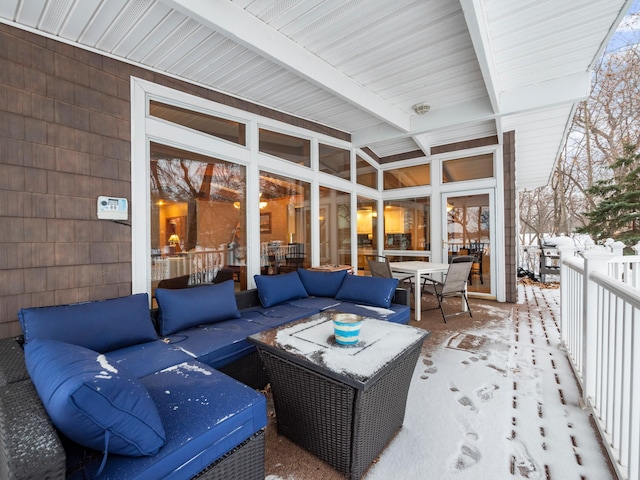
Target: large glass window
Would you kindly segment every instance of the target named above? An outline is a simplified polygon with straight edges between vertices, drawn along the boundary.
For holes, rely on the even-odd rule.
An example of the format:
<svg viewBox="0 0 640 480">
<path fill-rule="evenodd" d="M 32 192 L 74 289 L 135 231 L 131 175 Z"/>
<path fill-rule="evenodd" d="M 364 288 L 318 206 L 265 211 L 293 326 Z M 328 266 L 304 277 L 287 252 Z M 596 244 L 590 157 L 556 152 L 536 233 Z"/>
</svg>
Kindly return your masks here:
<svg viewBox="0 0 640 480">
<path fill-rule="evenodd" d="M 378 173 L 376 168 L 368 162 L 358 155 L 356 157 L 356 179 L 358 184 L 372 188 L 378 190 Z"/>
<path fill-rule="evenodd" d="M 319 191 L 320 201 L 319 217 L 320 235 L 320 264 L 330 264 L 351 265 L 351 223 L 350 202 L 351 194 L 326 187 L 320 187 Z"/>
<path fill-rule="evenodd" d="M 319 170 L 323 172 L 331 174 L 344 179 L 350 180 L 351 176 L 350 171 L 350 151 L 328 145 L 320 144 L 319 147 Z"/>
<path fill-rule="evenodd" d="M 268 274 L 288 273 L 295 270 L 299 267 L 311 267 L 310 258 L 310 183 L 264 172 L 260 173 L 260 200 L 258 206 L 260 210 L 261 274 Z"/>
<path fill-rule="evenodd" d="M 310 140 L 271 131 L 264 129 L 259 129 L 259 151 L 301 165 L 308 167 L 311 165 L 311 144 Z"/>
<path fill-rule="evenodd" d="M 174 283 L 195 284 L 214 281 L 219 273 L 232 276 L 237 282 L 239 288 L 246 288 L 246 253 L 245 210 L 236 206 L 242 204 L 245 197 L 245 167 L 211 157 L 159 144 L 153 142 L 150 147 L 150 197 L 152 284 L 155 289 L 161 281 L 172 279 Z"/>
<path fill-rule="evenodd" d="M 357 231 L 358 253 L 358 262 L 357 266 L 359 271 L 363 271 L 368 270 L 368 265 L 365 257 L 377 254 L 377 203 L 375 200 L 359 196 L 357 197 Z"/>
<path fill-rule="evenodd" d="M 476 156 L 443 161 L 442 164 L 442 179 L 443 183 L 463 181 L 486 178 L 490 178 L 494 176 L 493 163 L 493 154 L 485 154 Z"/>
<path fill-rule="evenodd" d="M 431 250 L 430 239 L 430 197 L 422 197 L 397 200 L 389 200 L 384 202 L 384 212 L 385 250 Z"/>
<path fill-rule="evenodd" d="M 425 164 L 408 167 L 392 169 L 384 171 L 383 174 L 384 189 L 388 190 L 407 187 L 430 185 L 430 164 Z"/>
<path fill-rule="evenodd" d="M 170 105 L 164 104 L 151 100 L 149 104 L 150 115 L 180 125 L 241 145 L 246 145 L 246 127 L 244 123 L 217 117 L 210 115 Z"/>
</svg>

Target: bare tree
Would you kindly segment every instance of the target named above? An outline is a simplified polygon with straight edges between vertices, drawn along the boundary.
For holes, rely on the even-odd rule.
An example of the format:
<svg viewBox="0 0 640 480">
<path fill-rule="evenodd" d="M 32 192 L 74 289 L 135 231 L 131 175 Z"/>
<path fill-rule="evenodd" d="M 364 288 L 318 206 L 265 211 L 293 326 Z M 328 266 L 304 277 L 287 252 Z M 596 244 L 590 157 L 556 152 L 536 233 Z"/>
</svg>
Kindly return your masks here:
<svg viewBox="0 0 640 480">
<path fill-rule="evenodd" d="M 532 191 L 520 192 L 520 208 L 521 240 L 526 243 L 525 237 L 536 241 L 544 234 L 570 234 L 587 222 L 585 213 L 593 210 L 598 200 L 589 189 L 597 182 L 612 177 L 611 165 L 624 154 L 624 144 L 640 144 L 640 46 L 630 43 L 604 54 L 594 69 L 590 97 L 576 109 L 566 144 L 549 185 Z M 638 40 L 634 37 L 630 42 Z"/>
</svg>

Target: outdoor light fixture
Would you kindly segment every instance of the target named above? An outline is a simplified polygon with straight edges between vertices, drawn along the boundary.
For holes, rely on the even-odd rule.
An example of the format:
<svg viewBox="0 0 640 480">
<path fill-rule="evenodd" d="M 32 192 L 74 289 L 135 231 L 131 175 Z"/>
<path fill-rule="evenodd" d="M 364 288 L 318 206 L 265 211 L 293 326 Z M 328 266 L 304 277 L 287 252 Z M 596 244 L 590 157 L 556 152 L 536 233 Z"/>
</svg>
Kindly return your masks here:
<svg viewBox="0 0 640 480">
<path fill-rule="evenodd" d="M 431 107 L 429 104 L 425 103 L 420 103 L 413 105 L 413 107 L 412 108 L 417 115 L 423 115 L 429 112 Z"/>
</svg>

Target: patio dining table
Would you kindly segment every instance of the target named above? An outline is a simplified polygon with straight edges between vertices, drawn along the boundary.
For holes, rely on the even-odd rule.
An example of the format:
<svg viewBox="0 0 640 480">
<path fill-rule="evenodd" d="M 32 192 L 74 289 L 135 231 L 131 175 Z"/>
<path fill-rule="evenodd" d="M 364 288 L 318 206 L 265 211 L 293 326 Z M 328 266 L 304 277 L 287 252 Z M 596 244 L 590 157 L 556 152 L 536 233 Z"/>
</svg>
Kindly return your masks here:
<svg viewBox="0 0 640 480">
<path fill-rule="evenodd" d="M 414 275 L 414 293 L 415 321 L 421 321 L 421 302 L 422 292 L 420 287 L 422 275 L 425 275 L 437 273 L 447 273 L 449 266 L 447 263 L 443 263 L 420 261 L 405 261 L 401 262 L 391 262 L 389 263 L 392 273 L 409 273 Z"/>
</svg>

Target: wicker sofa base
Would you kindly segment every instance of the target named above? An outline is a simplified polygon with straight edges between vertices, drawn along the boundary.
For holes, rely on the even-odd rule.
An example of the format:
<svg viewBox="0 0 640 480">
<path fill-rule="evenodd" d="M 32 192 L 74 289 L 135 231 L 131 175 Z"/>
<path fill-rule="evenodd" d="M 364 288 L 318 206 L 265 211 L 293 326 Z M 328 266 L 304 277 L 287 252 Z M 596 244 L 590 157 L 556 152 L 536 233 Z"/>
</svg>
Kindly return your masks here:
<svg viewBox="0 0 640 480">
<path fill-rule="evenodd" d="M 217 369 L 218 370 L 243 383 L 254 389 L 259 390 L 264 389 L 269 382 L 267 372 L 261 359 L 258 352 L 255 351 Z"/>
<path fill-rule="evenodd" d="M 30 379 L 26 379 L 5 385 L 0 391 L 0 477 L 4 480 L 21 480 L 30 479 L 59 480 L 65 478 L 66 464 L 66 456 L 61 442 L 50 420 Z"/>
<path fill-rule="evenodd" d="M 393 365 L 368 389 L 360 390 L 310 370 L 265 350 L 259 350 L 270 377 L 276 415 L 278 431 L 331 465 L 350 479 L 359 479 L 394 436 L 403 423 L 409 386 L 420 352 L 421 343 L 411 350 L 397 363 Z"/>
<path fill-rule="evenodd" d="M 209 466 L 197 475 L 194 479 L 201 480 L 226 480 L 230 479 L 255 480 L 264 480 L 265 476 L 265 430 L 263 429 Z"/>
</svg>

